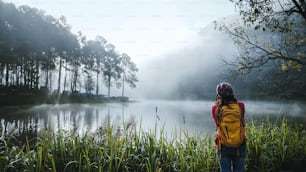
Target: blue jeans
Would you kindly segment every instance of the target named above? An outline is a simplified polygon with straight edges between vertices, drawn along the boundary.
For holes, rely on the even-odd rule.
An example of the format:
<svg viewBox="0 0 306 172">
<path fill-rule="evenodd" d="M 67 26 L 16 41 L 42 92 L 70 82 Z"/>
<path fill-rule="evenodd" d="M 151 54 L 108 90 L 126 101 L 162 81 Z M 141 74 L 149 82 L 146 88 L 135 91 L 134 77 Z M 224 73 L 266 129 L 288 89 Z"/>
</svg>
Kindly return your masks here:
<svg viewBox="0 0 306 172">
<path fill-rule="evenodd" d="M 247 152 L 246 149 L 246 144 L 244 143 L 238 148 L 232 148 L 226 147 L 222 145 L 221 148 L 221 160 L 220 157 L 220 153 L 218 149 L 216 151 L 217 157 L 219 161 L 220 171 L 223 172 L 244 172 L 244 164 Z"/>
</svg>

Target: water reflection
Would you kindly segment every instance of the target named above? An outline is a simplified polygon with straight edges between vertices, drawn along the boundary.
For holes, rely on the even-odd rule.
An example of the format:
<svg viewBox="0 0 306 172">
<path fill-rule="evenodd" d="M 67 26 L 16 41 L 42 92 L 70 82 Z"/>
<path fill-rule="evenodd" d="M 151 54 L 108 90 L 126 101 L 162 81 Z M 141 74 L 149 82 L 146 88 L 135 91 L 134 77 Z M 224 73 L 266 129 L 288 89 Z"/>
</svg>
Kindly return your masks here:
<svg viewBox="0 0 306 172">
<path fill-rule="evenodd" d="M 67 130 L 72 130 L 81 134 L 88 131 L 93 132 L 99 128 L 106 126 L 109 122 L 116 128 L 122 127 L 123 122 L 128 123 L 135 123 L 137 128 L 142 128 L 145 132 L 155 128 L 160 129 L 162 128 L 165 132 L 170 134 L 176 131 L 187 129 L 191 134 L 196 132 L 200 134 L 213 132 L 215 129 L 211 119 L 210 109 L 213 102 L 209 101 L 141 101 L 139 102 L 129 103 L 89 104 L 75 104 L 53 105 L 43 105 L 31 107 L 5 107 L 1 108 L 0 113 L 1 124 L 0 128 L 2 133 L 14 131 L 16 132 L 37 131 L 41 129 L 45 129 L 57 131 L 62 129 Z M 306 119 L 306 106 L 302 103 L 285 103 L 246 101 L 247 116 L 247 120 L 254 118 L 261 118 L 267 115 L 274 117 L 282 115 L 285 115 L 294 120 L 305 123 Z"/>
</svg>

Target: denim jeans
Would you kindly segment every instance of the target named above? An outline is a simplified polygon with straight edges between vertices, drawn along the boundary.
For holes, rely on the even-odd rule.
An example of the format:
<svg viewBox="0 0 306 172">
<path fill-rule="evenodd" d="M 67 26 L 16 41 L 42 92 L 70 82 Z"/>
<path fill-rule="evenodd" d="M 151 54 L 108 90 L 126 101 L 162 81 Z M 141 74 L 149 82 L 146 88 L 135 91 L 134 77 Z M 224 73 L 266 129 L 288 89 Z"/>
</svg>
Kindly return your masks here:
<svg viewBox="0 0 306 172">
<path fill-rule="evenodd" d="M 238 148 L 232 148 L 226 147 L 222 145 L 221 148 L 221 160 L 220 157 L 220 153 L 218 149 L 216 149 L 216 151 L 217 157 L 219 161 L 220 171 L 223 172 L 244 172 L 244 164 L 247 152 L 246 149 L 246 144 L 244 143 Z"/>
</svg>

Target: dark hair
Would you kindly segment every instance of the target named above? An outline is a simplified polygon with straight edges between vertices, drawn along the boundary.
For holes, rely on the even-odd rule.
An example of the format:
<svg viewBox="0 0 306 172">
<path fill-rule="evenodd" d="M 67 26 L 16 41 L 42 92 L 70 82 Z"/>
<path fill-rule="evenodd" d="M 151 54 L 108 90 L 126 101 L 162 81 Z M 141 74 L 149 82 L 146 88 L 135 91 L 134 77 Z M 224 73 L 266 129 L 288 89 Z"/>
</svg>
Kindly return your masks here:
<svg viewBox="0 0 306 172">
<path fill-rule="evenodd" d="M 234 92 L 232 87 L 230 83 L 224 82 L 220 83 L 219 83 L 216 88 L 217 99 L 221 99 L 222 100 L 221 102 L 221 106 L 227 106 L 230 102 L 233 103 L 237 103 L 237 99 L 234 96 Z"/>
<path fill-rule="evenodd" d="M 227 106 L 230 102 L 235 103 L 237 103 L 237 99 L 233 96 L 235 95 L 228 95 L 230 96 L 225 96 L 221 97 L 221 106 Z"/>
</svg>

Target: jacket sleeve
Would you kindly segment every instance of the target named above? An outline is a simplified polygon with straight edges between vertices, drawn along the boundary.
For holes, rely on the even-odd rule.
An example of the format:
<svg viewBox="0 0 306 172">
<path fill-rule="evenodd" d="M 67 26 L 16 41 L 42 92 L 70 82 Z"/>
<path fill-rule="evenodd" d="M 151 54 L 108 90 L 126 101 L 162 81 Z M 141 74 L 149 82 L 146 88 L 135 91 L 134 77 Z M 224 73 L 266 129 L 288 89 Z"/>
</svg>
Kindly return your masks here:
<svg viewBox="0 0 306 172">
<path fill-rule="evenodd" d="M 216 111 L 216 110 L 218 106 L 217 104 L 214 104 L 211 109 L 211 116 L 215 125 L 216 128 L 217 126 Z M 217 148 L 219 149 L 218 138 L 216 133 L 215 136 L 214 141 Z"/>
<path fill-rule="evenodd" d="M 216 113 L 217 106 L 218 105 L 214 104 L 211 109 L 211 116 L 216 127 L 217 127 L 217 121 L 215 111 Z"/>
<path fill-rule="evenodd" d="M 239 105 L 241 109 L 242 117 L 244 120 L 245 121 L 246 121 L 245 114 L 245 104 L 243 102 L 239 101 L 238 100 L 238 105 Z"/>
</svg>

